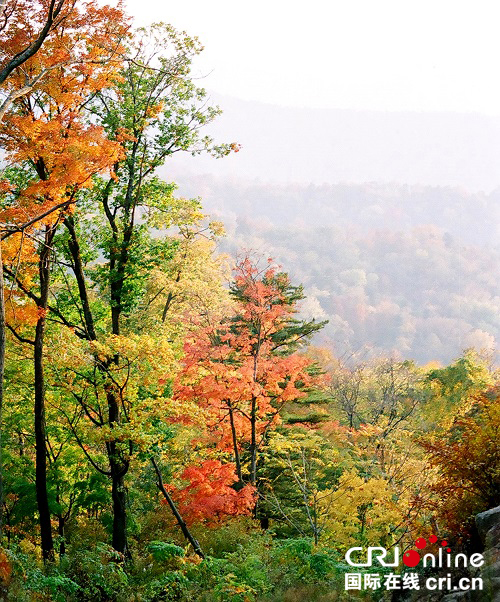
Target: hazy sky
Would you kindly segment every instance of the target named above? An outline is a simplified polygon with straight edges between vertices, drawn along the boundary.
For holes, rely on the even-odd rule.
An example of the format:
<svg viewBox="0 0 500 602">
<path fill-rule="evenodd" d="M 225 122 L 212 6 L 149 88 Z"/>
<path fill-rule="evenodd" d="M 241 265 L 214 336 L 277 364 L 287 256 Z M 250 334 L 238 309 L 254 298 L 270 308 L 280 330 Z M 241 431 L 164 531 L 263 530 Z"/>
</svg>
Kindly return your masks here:
<svg viewBox="0 0 500 602">
<path fill-rule="evenodd" d="M 200 38 L 206 49 L 196 66 L 195 73 L 207 75 L 202 84 L 208 89 L 240 98 L 294 106 L 359 109 L 472 111 L 500 115 L 500 38 L 499 34 L 500 4 L 497 0 L 313 0 L 298 2 L 291 0 L 255 0 L 248 2 L 233 0 L 177 0 L 173 3 L 154 0 L 126 0 L 129 11 L 140 25 L 161 20 Z"/>
</svg>

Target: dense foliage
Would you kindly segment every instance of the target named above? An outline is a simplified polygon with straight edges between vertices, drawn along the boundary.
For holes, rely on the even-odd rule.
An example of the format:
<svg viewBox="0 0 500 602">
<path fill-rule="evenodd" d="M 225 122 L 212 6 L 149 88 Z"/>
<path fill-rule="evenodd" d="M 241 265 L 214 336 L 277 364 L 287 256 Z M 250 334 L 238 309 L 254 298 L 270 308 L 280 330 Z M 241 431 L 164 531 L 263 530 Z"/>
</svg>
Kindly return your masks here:
<svg viewBox="0 0 500 602">
<path fill-rule="evenodd" d="M 218 158 L 240 149 L 236 143 L 217 143 L 199 132 L 221 112 L 207 104 L 205 91 L 196 86 L 190 74 L 191 60 L 202 50 L 199 41 L 162 24 L 132 32 L 122 10 L 75 2 L 66 6 L 69 12 L 50 29 L 45 46 L 17 68 L 31 73 L 31 85 L 22 89 L 22 70 L 6 79 L 5 94 L 18 90 L 3 118 L 0 138 L 8 162 L 2 174 L 2 288 L 0 324 L 8 335 L 0 345 L 5 364 L 2 417 L 0 597 L 11 600 L 100 601 L 176 601 L 331 600 L 344 597 L 345 550 L 356 545 L 404 546 L 431 529 L 466 546 L 473 514 L 498 502 L 498 445 L 500 422 L 495 374 L 486 357 L 469 350 L 447 367 L 381 357 L 364 362 L 344 362 L 327 349 L 310 347 L 310 339 L 325 323 L 300 317 L 305 294 L 273 260 L 248 253 L 234 260 L 217 252 L 224 227 L 205 216 L 199 199 L 178 197 L 174 183 L 163 181 L 155 171 L 175 152 L 209 153 Z M 3 16 L 26 19 L 26 32 L 35 31 L 52 2 L 40 0 L 36 14 L 22 1 Z M 27 43 L 24 36 L 9 38 L 8 56 Z"/>
</svg>

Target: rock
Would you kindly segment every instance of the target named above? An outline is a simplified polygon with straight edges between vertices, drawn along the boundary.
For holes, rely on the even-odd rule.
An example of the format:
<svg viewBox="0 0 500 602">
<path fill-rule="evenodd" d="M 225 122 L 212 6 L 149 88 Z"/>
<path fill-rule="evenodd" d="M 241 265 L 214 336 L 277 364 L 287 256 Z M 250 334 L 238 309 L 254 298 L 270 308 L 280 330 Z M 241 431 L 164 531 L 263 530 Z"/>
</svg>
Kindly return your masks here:
<svg viewBox="0 0 500 602">
<path fill-rule="evenodd" d="M 481 538 L 484 544 L 486 542 L 486 538 L 488 533 L 492 528 L 496 527 L 500 527 L 500 506 L 481 513 L 476 516 L 476 524 Z"/>
<path fill-rule="evenodd" d="M 495 525 L 491 528 L 487 532 L 485 536 L 485 548 L 496 548 L 496 549 L 500 548 L 500 523 Z"/>
<path fill-rule="evenodd" d="M 471 592 L 467 592 L 463 591 L 465 592 L 459 592 L 446 595 L 442 600 L 442 602 L 472 602 L 473 598 L 471 598 Z"/>
<path fill-rule="evenodd" d="M 500 561 L 493 564 L 486 563 L 481 572 L 482 577 L 486 579 L 494 579 L 500 576 Z"/>
<path fill-rule="evenodd" d="M 482 592 L 477 592 L 481 596 L 474 599 L 486 602 L 500 602 L 500 506 L 476 515 L 476 523 L 479 534 L 485 546 L 484 556 L 485 563 L 481 571 L 481 575 L 484 584 L 484 588 Z"/>
</svg>

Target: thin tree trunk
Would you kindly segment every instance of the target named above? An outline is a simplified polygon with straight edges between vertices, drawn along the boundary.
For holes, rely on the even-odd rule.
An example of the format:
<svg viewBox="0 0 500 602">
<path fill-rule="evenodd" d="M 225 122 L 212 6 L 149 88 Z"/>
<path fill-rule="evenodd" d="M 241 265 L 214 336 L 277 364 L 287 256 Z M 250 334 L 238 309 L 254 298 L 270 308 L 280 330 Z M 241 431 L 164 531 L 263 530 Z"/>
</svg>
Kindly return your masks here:
<svg viewBox="0 0 500 602">
<path fill-rule="evenodd" d="M 64 533 L 66 518 L 62 513 L 57 516 L 58 522 L 58 535 L 60 539 L 59 548 L 59 553 L 62 557 L 66 552 L 65 542 L 64 537 Z M 59 484 L 57 490 L 56 502 L 60 508 L 60 503 Z"/>
<path fill-rule="evenodd" d="M 166 302 L 163 310 L 162 317 L 162 322 L 163 324 L 166 320 L 169 309 L 174 298 L 174 294 L 170 291 L 168 294 Z M 178 271 L 175 281 L 175 283 L 179 283 L 181 276 L 181 271 Z"/>
<path fill-rule="evenodd" d="M 79 295 L 82 305 L 85 324 L 85 329 L 89 340 L 96 340 L 97 338 L 86 285 L 84 269 L 78 240 L 72 216 L 65 216 L 64 223 L 70 234 L 70 238 L 68 242 L 68 246 L 73 262 L 73 268 L 79 291 Z"/>
<path fill-rule="evenodd" d="M 233 448 L 235 460 L 236 469 L 236 473 L 238 478 L 238 485 L 242 487 L 243 483 L 241 464 L 240 455 L 238 447 L 236 430 L 234 420 L 234 410 L 230 400 L 228 400 L 227 403 L 229 411 L 230 424 L 232 436 Z"/>
<path fill-rule="evenodd" d="M 181 516 L 168 492 L 164 486 L 161 473 L 157 464 L 154 458 L 150 458 L 157 476 L 157 485 L 168 504 L 184 536 L 191 544 L 195 553 L 204 560 L 205 556 L 198 541 L 193 536 Z"/>
<path fill-rule="evenodd" d="M 112 495 L 113 517 L 113 524 L 112 545 L 115 550 L 123 554 L 127 557 L 131 557 L 128 549 L 126 523 L 127 523 L 126 504 L 126 491 L 124 481 L 123 469 L 120 470 L 120 466 L 113 463 L 112 468 Z"/>
<path fill-rule="evenodd" d="M 3 268 L 1 230 L 0 231 L 0 547 L 3 536 L 3 456 L 2 458 L 3 446 L 2 438 L 3 430 L 3 408 L 4 386 L 5 350 L 6 341 L 5 328 L 5 306 L 4 287 Z M 8 588 L 6 585 L 0 585 L 0 601 L 7 600 Z M 10 530 L 8 530 L 8 545 L 10 545 Z"/>
<path fill-rule="evenodd" d="M 314 537 L 315 545 L 318 545 L 319 538 L 318 525 L 317 507 L 317 503 L 316 496 L 314 496 L 313 507 L 313 525 Z"/>
<path fill-rule="evenodd" d="M 257 451 L 256 428 L 256 415 L 257 409 L 256 404 L 256 400 L 254 396 L 252 396 L 251 409 L 251 430 L 250 459 L 250 481 L 251 485 L 256 486 L 257 480 Z"/>
<path fill-rule="evenodd" d="M 112 533 L 112 544 L 114 549 L 128 557 L 130 557 L 127 540 L 127 523 L 126 500 L 126 491 L 124 479 L 129 467 L 129 462 L 122 458 L 116 441 L 112 440 L 107 443 L 107 451 L 110 468 L 110 473 L 112 485 L 113 530 Z M 119 407 L 115 392 L 111 389 L 107 390 L 108 418 L 111 429 L 120 424 L 120 414 Z"/>
<path fill-rule="evenodd" d="M 47 230 L 45 236 L 45 244 L 40 253 L 39 265 L 40 287 L 40 299 L 38 310 L 39 315 L 36 326 L 34 346 L 34 374 L 35 378 L 34 387 L 35 392 L 34 415 L 35 445 L 35 470 L 36 492 L 40 526 L 42 554 L 44 560 L 54 560 L 54 551 L 47 488 L 46 426 L 45 421 L 45 392 L 44 369 L 44 341 L 50 277 L 50 246 L 55 230 Z"/>
<path fill-rule="evenodd" d="M 257 435 L 256 431 L 257 421 L 257 401 L 254 395 L 252 395 L 250 420 L 251 422 L 251 439 L 250 452 L 251 456 L 250 467 L 250 482 L 255 488 L 257 483 Z M 258 365 L 261 342 L 261 325 L 259 322 L 258 331 L 258 336 L 257 345 L 253 355 L 253 379 L 254 383 L 258 383 Z M 257 503 L 254 510 L 255 514 L 257 511 Z"/>
<path fill-rule="evenodd" d="M 58 518 L 58 534 L 60 538 L 59 551 L 60 556 L 62 556 L 66 554 L 65 535 L 65 521 L 64 517 L 60 516 Z"/>
</svg>

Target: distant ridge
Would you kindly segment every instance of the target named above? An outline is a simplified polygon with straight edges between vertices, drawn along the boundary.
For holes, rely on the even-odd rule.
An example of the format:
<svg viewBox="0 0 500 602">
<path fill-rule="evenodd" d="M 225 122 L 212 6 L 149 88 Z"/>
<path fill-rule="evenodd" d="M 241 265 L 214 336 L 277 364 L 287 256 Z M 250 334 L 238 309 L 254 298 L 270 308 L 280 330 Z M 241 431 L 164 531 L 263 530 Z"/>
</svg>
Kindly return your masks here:
<svg viewBox="0 0 500 602">
<path fill-rule="evenodd" d="M 189 176 L 179 173 L 180 193 L 190 197 L 201 196 L 205 211 L 226 224 L 227 236 L 219 247 L 235 256 L 246 248 L 274 258 L 295 281 L 304 284 L 307 299 L 302 308 L 305 316 L 329 320 L 329 324 L 316 339 L 316 343 L 331 346 L 341 355 L 362 351 L 370 355 L 396 354 L 423 363 L 433 360 L 449 363 L 468 347 L 492 351 L 500 339 L 500 298 L 499 294 L 500 238 L 500 189 L 492 193 L 469 193 L 462 188 L 381 184 L 278 184 L 250 182 L 231 177 L 207 175 Z"/>
<path fill-rule="evenodd" d="M 217 162 L 209 157 L 175 156 L 168 164 L 168 172 L 188 168 L 197 174 L 204 173 L 273 182 L 334 183 L 392 182 L 438 186 L 461 186 L 470 191 L 490 191 L 500 186 L 500 117 L 469 113 L 423 112 L 386 112 L 282 107 L 212 94 L 211 101 L 220 105 L 225 113 L 209 128 L 217 140 L 242 143 L 242 151 Z"/>
<path fill-rule="evenodd" d="M 500 118 L 471 114 L 433 113 L 388 113 L 284 108 L 214 96 L 226 113 L 212 129 L 217 141 L 239 141 L 243 151 L 218 161 L 208 157 L 176 156 L 166 163 L 161 175 L 178 183 L 180 195 L 202 198 L 204 210 L 226 224 L 227 236 L 219 248 L 234 255 L 247 248 L 275 258 L 296 282 L 304 283 L 307 298 L 302 308 L 304 316 L 330 320 L 328 325 L 314 342 L 332 346 L 339 355 L 362 351 L 369 356 L 393 354 L 425 363 L 434 359 L 448 364 L 468 346 L 492 352 L 500 339 L 500 234 Z"/>
</svg>

